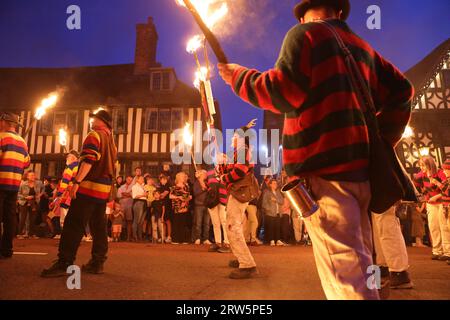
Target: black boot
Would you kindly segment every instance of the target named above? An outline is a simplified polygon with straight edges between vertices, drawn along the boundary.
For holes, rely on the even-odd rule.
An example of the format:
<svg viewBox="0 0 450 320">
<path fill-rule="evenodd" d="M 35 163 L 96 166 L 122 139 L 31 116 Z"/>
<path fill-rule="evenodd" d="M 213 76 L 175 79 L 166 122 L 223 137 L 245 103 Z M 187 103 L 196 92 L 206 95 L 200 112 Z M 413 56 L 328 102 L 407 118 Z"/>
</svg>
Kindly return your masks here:
<svg viewBox="0 0 450 320">
<path fill-rule="evenodd" d="M 256 267 L 251 267 L 253 268 L 240 268 L 235 270 L 230 273 L 229 278 L 234 279 L 247 279 L 252 277 L 257 274 L 258 274 Z"/>
<path fill-rule="evenodd" d="M 239 261 L 237 260 L 230 260 L 228 266 L 232 268 L 239 268 Z"/>
<path fill-rule="evenodd" d="M 70 264 L 64 262 L 60 260 L 57 260 L 50 268 L 46 269 L 44 269 L 41 273 L 41 277 L 46 278 L 51 278 L 67 276 L 67 269 Z"/>
<path fill-rule="evenodd" d="M 102 274 L 104 273 L 103 268 L 103 262 L 99 262 L 94 260 L 90 260 L 87 264 L 82 266 L 82 272 L 94 274 Z"/>
<path fill-rule="evenodd" d="M 411 289 L 413 288 L 413 284 L 409 277 L 409 275 L 407 271 L 403 271 L 401 272 L 391 272 L 390 275 L 390 288 L 395 289 Z"/>
</svg>

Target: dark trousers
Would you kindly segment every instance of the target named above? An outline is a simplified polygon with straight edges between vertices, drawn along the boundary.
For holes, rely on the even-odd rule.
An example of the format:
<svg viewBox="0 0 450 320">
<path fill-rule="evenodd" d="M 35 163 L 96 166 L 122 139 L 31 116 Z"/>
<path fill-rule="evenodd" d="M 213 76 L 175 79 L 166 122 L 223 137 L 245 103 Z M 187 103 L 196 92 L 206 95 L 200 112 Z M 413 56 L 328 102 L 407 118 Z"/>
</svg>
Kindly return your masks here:
<svg viewBox="0 0 450 320">
<path fill-rule="evenodd" d="M 190 217 L 189 213 L 182 213 L 178 214 L 176 212 L 173 216 L 172 225 L 172 238 L 173 242 L 180 243 L 190 242 L 191 233 L 190 228 Z"/>
<path fill-rule="evenodd" d="M 19 205 L 19 235 L 26 235 L 31 236 L 35 235 L 36 223 L 37 214 L 37 210 L 33 210 L 33 206 L 23 205 Z M 28 224 L 28 229 L 27 226 L 27 222 Z"/>
<path fill-rule="evenodd" d="M 85 232 L 85 228 L 88 223 L 93 240 L 91 254 L 94 261 L 103 263 L 106 260 L 108 248 L 106 207 L 106 203 L 99 203 L 77 198 L 72 201 L 64 222 L 59 248 L 59 252 L 58 256 L 60 261 L 69 264 L 73 264 L 75 260 L 77 251 L 83 236 Z"/>
<path fill-rule="evenodd" d="M 279 216 L 275 217 L 265 215 L 264 219 L 265 225 L 265 233 L 266 237 L 265 238 L 267 242 L 273 241 L 277 242 L 280 238 L 280 231 L 281 229 L 280 224 L 280 220 L 281 220 Z"/>
<path fill-rule="evenodd" d="M 0 254 L 3 256 L 8 257 L 12 256 L 13 252 L 13 239 L 15 235 L 16 229 L 17 220 L 16 213 L 17 192 L 5 191 L 0 191 L 0 223 L 3 223 L 3 234 L 0 227 Z"/>
<path fill-rule="evenodd" d="M 290 215 L 284 214 L 283 215 L 282 213 L 280 222 L 281 228 L 281 233 L 280 237 L 283 242 L 285 243 L 289 243 L 291 238 L 292 231 L 292 227 L 290 219 Z"/>
<path fill-rule="evenodd" d="M 194 208 L 193 227 L 193 241 L 199 239 L 203 241 L 209 240 L 210 222 L 210 216 L 208 211 L 206 207 L 204 206 L 197 206 L 197 204 Z"/>
</svg>

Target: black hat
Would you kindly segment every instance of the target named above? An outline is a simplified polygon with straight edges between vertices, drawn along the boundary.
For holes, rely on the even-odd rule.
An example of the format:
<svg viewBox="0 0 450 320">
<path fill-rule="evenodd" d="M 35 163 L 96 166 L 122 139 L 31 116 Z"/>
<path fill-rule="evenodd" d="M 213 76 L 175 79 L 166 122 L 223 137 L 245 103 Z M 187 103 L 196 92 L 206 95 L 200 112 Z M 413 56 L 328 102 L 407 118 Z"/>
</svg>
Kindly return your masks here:
<svg viewBox="0 0 450 320">
<path fill-rule="evenodd" d="M 0 112 L 0 120 L 3 120 L 8 122 L 13 123 L 20 126 L 20 127 L 24 127 L 23 126 L 20 122 L 20 116 L 12 112 L 9 112 L 4 111 Z"/>
<path fill-rule="evenodd" d="M 323 5 L 331 6 L 338 11 L 342 11 L 342 20 L 346 20 L 348 18 L 350 11 L 350 0 L 302 0 L 302 2 L 296 5 L 294 9 L 294 13 L 297 19 L 299 20 L 304 17 L 305 14 L 309 9 Z"/>
<path fill-rule="evenodd" d="M 92 111 L 89 115 L 89 117 L 93 117 L 97 118 L 101 120 L 111 129 L 112 129 L 112 118 L 110 114 L 105 110 L 102 109 L 94 113 Z"/>
</svg>

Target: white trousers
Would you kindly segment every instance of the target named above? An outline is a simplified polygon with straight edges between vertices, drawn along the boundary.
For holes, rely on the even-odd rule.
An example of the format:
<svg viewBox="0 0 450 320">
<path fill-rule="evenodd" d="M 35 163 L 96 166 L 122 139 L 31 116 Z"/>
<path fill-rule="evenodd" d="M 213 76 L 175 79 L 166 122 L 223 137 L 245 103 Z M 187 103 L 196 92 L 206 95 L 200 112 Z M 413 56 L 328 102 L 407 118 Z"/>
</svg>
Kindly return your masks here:
<svg viewBox="0 0 450 320">
<path fill-rule="evenodd" d="M 227 228 L 226 207 L 222 204 L 218 204 L 217 206 L 211 209 L 207 208 L 210 215 L 213 228 L 215 242 L 216 244 L 220 244 L 222 243 L 222 229 L 223 231 L 223 235 L 224 241 L 223 241 L 225 244 L 229 244 L 229 242 L 227 232 Z"/>
<path fill-rule="evenodd" d="M 442 205 L 432 204 L 427 204 L 428 222 L 432 242 L 433 252 L 434 255 L 441 255 L 450 256 L 450 231 L 449 226 L 448 219 L 445 214 L 445 211 Z"/>
<path fill-rule="evenodd" d="M 428 224 L 432 245 L 432 251 L 433 255 L 444 255 L 443 241 L 440 217 L 441 205 L 437 204 L 426 204 L 427 212 Z"/>
<path fill-rule="evenodd" d="M 317 177 L 311 177 L 310 182 L 314 196 L 321 208 L 310 217 L 303 219 L 313 244 L 313 249 L 316 263 L 323 289 L 327 298 L 333 300 L 379 300 L 377 289 L 369 289 L 367 282 L 372 273 L 368 272 L 368 267 L 373 265 L 372 256 L 373 249 L 372 240 L 372 233 L 368 209 L 371 194 L 369 182 L 360 183 L 328 181 Z"/>
<path fill-rule="evenodd" d="M 296 242 L 298 242 L 302 240 L 302 234 L 303 220 L 299 217 L 297 213 L 294 213 L 292 217 L 293 227 L 294 231 L 294 235 Z"/>
<path fill-rule="evenodd" d="M 374 240 L 376 256 L 376 265 L 388 267 L 390 272 L 400 272 L 405 271 L 409 268 L 407 251 L 404 238 L 401 229 L 400 221 L 395 214 L 395 207 L 393 207 L 383 214 L 376 214 L 372 213 L 372 217 Z"/>
<path fill-rule="evenodd" d="M 226 211 L 227 217 L 227 231 L 231 249 L 233 254 L 234 254 L 239 262 L 239 268 L 248 268 L 255 267 L 256 264 L 250 251 L 246 243 L 244 235 L 244 231 L 245 211 L 249 203 L 242 203 L 237 200 L 231 195 L 229 195 Z"/>
</svg>

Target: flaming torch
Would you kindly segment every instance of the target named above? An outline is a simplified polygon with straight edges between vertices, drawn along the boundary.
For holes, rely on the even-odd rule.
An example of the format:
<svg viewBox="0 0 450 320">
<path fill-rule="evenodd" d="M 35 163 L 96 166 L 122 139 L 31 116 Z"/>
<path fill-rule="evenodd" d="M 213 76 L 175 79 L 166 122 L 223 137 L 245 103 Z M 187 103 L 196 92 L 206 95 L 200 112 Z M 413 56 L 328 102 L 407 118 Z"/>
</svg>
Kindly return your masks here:
<svg viewBox="0 0 450 320">
<path fill-rule="evenodd" d="M 59 97 L 57 93 L 52 93 L 46 98 L 42 100 L 40 105 L 36 110 L 32 124 L 27 128 L 25 132 L 23 137 L 26 138 L 28 135 L 30 131 L 37 122 L 39 120 L 46 114 L 47 110 L 51 108 L 55 105 L 58 100 Z"/>
<path fill-rule="evenodd" d="M 176 0 L 178 4 L 187 8 L 191 13 L 205 36 L 206 39 L 210 45 L 219 62 L 224 63 L 228 63 L 228 60 L 220 44 L 215 36 L 210 29 L 224 16 L 228 13 L 228 7 L 226 3 L 223 3 L 220 8 L 210 14 L 210 5 L 217 0 Z"/>
<path fill-rule="evenodd" d="M 186 147 L 188 147 L 189 152 L 191 153 L 191 157 L 195 170 L 196 172 L 197 170 L 197 166 L 195 161 L 194 156 L 192 152 L 193 140 L 193 135 L 190 130 L 190 124 L 188 123 L 186 123 L 184 128 L 183 131 L 183 141 Z"/>
<path fill-rule="evenodd" d="M 59 131 L 59 143 L 62 147 L 63 145 L 64 152 L 67 152 L 66 146 L 67 144 L 67 132 L 64 128 L 60 128 Z"/>
</svg>

